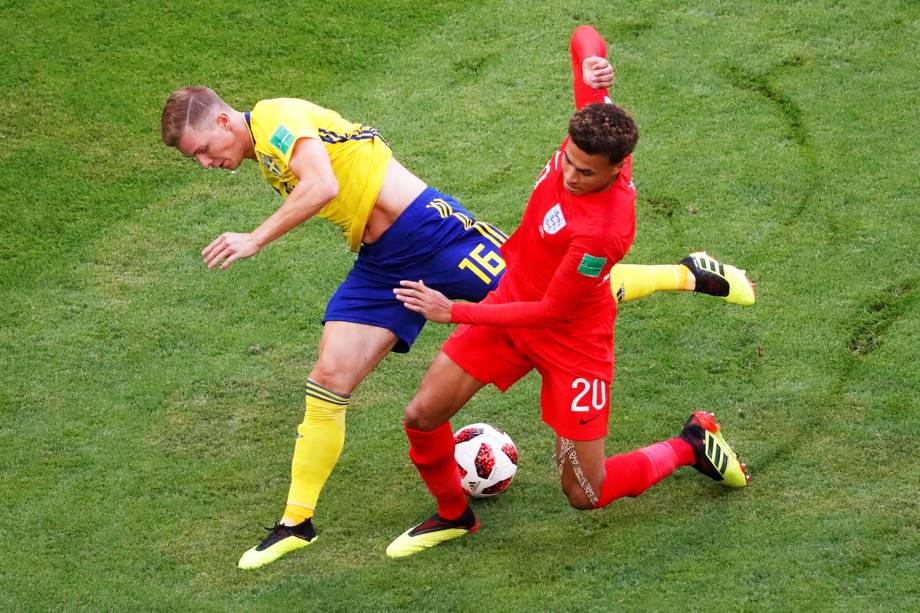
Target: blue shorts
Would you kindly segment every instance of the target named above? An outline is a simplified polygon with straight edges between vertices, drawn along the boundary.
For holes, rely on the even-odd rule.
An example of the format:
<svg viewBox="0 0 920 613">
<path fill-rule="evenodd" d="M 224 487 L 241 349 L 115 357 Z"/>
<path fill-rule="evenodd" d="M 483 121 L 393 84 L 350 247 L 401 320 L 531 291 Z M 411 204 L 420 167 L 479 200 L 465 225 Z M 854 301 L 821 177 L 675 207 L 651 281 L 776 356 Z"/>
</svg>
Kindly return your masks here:
<svg viewBox="0 0 920 613">
<path fill-rule="evenodd" d="M 508 237 L 491 225 L 479 222 L 453 198 L 428 187 L 409 206 L 374 244 L 363 245 L 352 269 L 329 301 L 323 321 L 342 321 L 366 324 L 391 330 L 399 339 L 393 351 L 407 353 L 426 321 L 421 315 L 407 309 L 395 297 L 393 290 L 401 280 L 421 280 L 450 298 L 478 302 L 496 287 L 505 269 L 505 263 L 498 250 Z"/>
</svg>

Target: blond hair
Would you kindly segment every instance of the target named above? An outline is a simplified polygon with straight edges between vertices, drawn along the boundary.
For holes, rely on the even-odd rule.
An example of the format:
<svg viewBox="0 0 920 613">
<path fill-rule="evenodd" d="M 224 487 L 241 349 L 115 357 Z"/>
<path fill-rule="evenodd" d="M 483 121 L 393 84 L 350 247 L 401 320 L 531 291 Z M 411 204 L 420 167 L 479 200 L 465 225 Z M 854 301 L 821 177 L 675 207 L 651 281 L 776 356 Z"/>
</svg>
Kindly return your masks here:
<svg viewBox="0 0 920 613">
<path fill-rule="evenodd" d="M 170 95 L 163 109 L 161 120 L 161 134 L 163 142 L 168 146 L 176 147 L 187 125 L 197 126 L 214 114 L 215 110 L 231 110 L 229 106 L 212 89 L 201 86 L 191 86 L 177 90 Z"/>
</svg>

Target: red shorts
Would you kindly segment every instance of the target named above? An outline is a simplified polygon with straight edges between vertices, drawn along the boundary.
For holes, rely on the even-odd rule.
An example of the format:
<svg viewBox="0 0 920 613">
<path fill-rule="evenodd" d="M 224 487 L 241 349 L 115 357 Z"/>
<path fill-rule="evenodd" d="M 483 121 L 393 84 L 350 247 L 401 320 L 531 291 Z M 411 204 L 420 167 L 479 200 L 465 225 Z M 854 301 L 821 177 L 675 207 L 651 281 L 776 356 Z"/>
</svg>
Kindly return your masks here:
<svg viewBox="0 0 920 613">
<path fill-rule="evenodd" d="M 598 378 L 596 368 L 589 373 L 576 367 L 564 368 L 545 359 L 546 354 L 553 351 L 553 346 L 535 342 L 539 335 L 520 333 L 520 329 L 464 324 L 456 329 L 442 347 L 442 351 L 465 371 L 482 383 L 493 384 L 503 392 L 534 368 L 540 373 L 542 380 L 541 399 L 542 419 L 561 437 L 576 440 L 593 440 L 607 435 L 610 404 L 610 377 Z M 612 376 L 612 364 L 608 370 Z"/>
</svg>

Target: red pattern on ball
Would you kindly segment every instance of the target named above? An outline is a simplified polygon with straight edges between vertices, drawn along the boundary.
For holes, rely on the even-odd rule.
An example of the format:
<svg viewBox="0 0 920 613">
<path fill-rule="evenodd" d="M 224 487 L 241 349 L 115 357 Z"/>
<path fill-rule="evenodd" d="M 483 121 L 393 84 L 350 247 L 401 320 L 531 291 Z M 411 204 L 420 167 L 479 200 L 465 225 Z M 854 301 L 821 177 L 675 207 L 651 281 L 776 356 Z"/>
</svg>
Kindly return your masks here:
<svg viewBox="0 0 920 613">
<path fill-rule="evenodd" d="M 485 431 L 481 428 L 465 428 L 455 434 L 455 444 L 459 444 L 470 440 L 482 434 Z"/>
<path fill-rule="evenodd" d="M 484 443 L 480 445 L 475 461 L 475 466 L 477 474 L 480 478 L 487 479 L 491 474 L 495 465 L 495 457 L 491 446 Z"/>
<path fill-rule="evenodd" d="M 518 462 L 518 458 L 516 448 L 515 446 L 509 443 L 504 443 L 501 450 L 505 453 L 512 463 L 513 465 L 517 466 Z"/>
<path fill-rule="evenodd" d="M 491 495 L 496 494 L 506 489 L 512 480 L 512 476 L 489 487 L 484 489 L 481 493 L 484 495 Z"/>
</svg>

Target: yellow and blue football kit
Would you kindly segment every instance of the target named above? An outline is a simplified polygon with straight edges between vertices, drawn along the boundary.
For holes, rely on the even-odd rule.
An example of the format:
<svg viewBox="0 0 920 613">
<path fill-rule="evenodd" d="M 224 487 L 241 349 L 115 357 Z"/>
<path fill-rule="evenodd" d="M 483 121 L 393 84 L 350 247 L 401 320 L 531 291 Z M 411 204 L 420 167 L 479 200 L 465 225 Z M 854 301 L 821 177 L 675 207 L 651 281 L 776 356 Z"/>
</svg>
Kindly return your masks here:
<svg viewBox="0 0 920 613">
<path fill-rule="evenodd" d="M 323 321 L 344 321 L 376 326 L 392 331 L 398 338 L 394 351 L 407 352 L 425 324 L 424 317 L 403 307 L 391 291 L 404 279 L 421 279 L 453 299 L 479 301 L 495 288 L 506 266 L 499 250 L 507 237 L 491 225 L 476 221 L 456 200 L 429 187 L 410 204 L 374 244 L 363 245 L 361 241 L 367 221 L 379 193 L 393 153 L 375 129 L 347 121 L 336 113 L 300 99 L 262 100 L 245 116 L 263 178 L 285 199 L 299 182 L 288 166 L 298 139 L 317 138 L 325 144 L 339 187 L 338 196 L 323 207 L 317 215 L 340 226 L 351 250 L 358 253 L 354 266 L 329 301 Z M 291 485 L 283 517 L 297 526 L 290 528 L 279 524 L 263 542 L 245 553 L 238 564 L 242 568 L 257 568 L 314 541 L 315 533 L 308 520 L 313 516 L 321 490 L 338 460 L 345 439 L 345 414 L 351 398 L 308 380 L 305 395 L 305 416 L 298 429 L 291 469 Z"/>
<path fill-rule="evenodd" d="M 374 128 L 347 121 L 336 112 L 299 99 L 281 98 L 261 101 L 245 115 L 262 176 L 285 199 L 298 184 L 298 178 L 290 171 L 289 164 L 297 140 L 304 138 L 316 138 L 324 143 L 339 186 L 339 194 L 321 209 L 318 216 L 339 226 L 351 250 L 358 253 L 366 224 L 384 180 L 392 155 L 390 148 Z"/>
<path fill-rule="evenodd" d="M 339 187 L 339 194 L 317 213 L 341 228 L 351 250 L 359 253 L 353 269 L 329 301 L 323 321 L 344 321 L 377 326 L 393 331 L 399 339 L 394 351 L 407 352 L 425 323 L 423 316 L 406 309 L 395 298 L 391 290 L 403 279 L 422 279 L 452 299 L 479 301 L 496 286 L 505 266 L 498 249 L 507 237 L 491 225 L 478 222 L 454 199 L 431 188 L 420 194 L 374 244 L 362 245 L 361 241 L 368 218 L 377 198 L 392 156 L 391 149 L 376 129 L 344 119 L 336 112 L 300 99 L 282 98 L 261 101 L 245 115 L 262 175 L 283 198 L 288 196 L 299 182 L 288 166 L 297 141 L 303 138 L 317 138 L 325 144 Z"/>
</svg>

